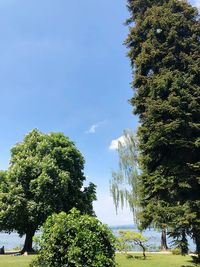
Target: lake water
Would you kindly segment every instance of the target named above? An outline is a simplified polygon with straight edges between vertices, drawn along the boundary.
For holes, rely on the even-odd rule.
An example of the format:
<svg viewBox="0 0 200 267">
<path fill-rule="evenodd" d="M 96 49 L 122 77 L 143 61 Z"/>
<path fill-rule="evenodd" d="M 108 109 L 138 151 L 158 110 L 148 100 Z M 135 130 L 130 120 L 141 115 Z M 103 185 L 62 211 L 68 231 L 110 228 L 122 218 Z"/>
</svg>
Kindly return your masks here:
<svg viewBox="0 0 200 267">
<path fill-rule="evenodd" d="M 148 250 L 151 251 L 159 251 L 159 249 L 161 242 L 161 232 L 153 229 L 148 229 L 142 232 L 143 236 L 147 238 L 148 240 L 147 245 L 148 243 Z M 131 230 L 134 231 L 138 232 L 137 228 L 132 227 L 128 226 L 115 226 L 111 228 L 115 236 L 119 235 L 118 234 L 119 229 Z M 191 251 L 195 251 L 195 245 L 190 237 L 189 239 L 188 237 L 189 249 Z M 167 244 L 169 248 L 174 246 L 171 238 L 168 237 L 167 240 Z M 140 250 L 142 249 L 138 247 L 135 247 L 134 249 L 135 251 Z"/>
<path fill-rule="evenodd" d="M 7 233 L 0 233 L 0 247 L 3 246 L 5 247 L 5 250 L 9 250 L 13 249 L 17 247 L 22 247 L 24 242 L 25 237 L 20 238 L 17 233 L 5 234 Z M 160 245 L 161 232 L 150 229 L 143 232 L 143 235 L 148 238 L 148 243 L 152 251 L 157 250 Z M 137 231 L 136 228 L 135 228 L 131 226 L 114 226 L 110 227 L 116 237 L 119 230 L 120 229 L 132 230 Z M 195 251 L 195 246 L 191 239 L 189 239 L 189 247 L 190 251 Z M 168 246 L 170 247 L 171 242 L 172 240 L 171 241 L 168 237 Z M 138 248 L 133 248 L 136 249 Z"/>
<path fill-rule="evenodd" d="M 4 246 L 5 248 L 5 250 L 10 250 L 17 247 L 22 246 L 24 241 L 24 236 L 23 238 L 19 238 L 18 234 L 16 233 L 7 234 L 5 233 L 0 233 L 0 247 Z"/>
</svg>

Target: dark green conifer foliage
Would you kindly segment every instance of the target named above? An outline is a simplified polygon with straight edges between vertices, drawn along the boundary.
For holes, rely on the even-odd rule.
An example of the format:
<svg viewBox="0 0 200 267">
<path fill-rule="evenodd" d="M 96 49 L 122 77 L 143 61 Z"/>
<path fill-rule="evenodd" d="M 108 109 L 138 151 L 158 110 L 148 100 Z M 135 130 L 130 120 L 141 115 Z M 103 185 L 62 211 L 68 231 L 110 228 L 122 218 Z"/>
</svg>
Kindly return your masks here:
<svg viewBox="0 0 200 267">
<path fill-rule="evenodd" d="M 182 233 L 186 233 L 192 236 L 196 244 L 199 260 L 200 258 L 200 23 L 197 9 L 188 4 L 187 1 L 175 0 L 128 0 L 128 6 L 131 16 L 127 23 L 130 27 L 129 34 L 125 43 L 129 49 L 128 55 L 130 59 L 134 77 L 133 85 L 134 93 L 131 103 L 134 107 L 134 113 L 139 115 L 141 125 L 138 132 L 142 154 L 141 161 L 143 168 L 143 174 L 140 179 L 141 191 L 143 197 L 142 204 L 144 208 L 141 216 L 142 223 L 144 228 L 153 223 L 161 227 L 166 224 L 172 229 L 173 235 L 178 237 Z"/>
</svg>

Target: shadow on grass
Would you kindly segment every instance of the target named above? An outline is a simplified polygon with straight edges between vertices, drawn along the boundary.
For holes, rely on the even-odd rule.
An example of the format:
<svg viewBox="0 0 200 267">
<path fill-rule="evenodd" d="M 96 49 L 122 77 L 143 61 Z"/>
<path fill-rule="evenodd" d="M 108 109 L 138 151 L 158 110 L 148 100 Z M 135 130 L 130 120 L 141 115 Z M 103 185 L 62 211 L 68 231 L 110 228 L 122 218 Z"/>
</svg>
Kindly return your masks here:
<svg viewBox="0 0 200 267">
<path fill-rule="evenodd" d="M 152 257 L 149 256 L 146 256 L 145 258 L 142 256 L 135 255 L 131 254 L 127 254 L 125 257 L 127 258 L 125 259 L 132 260 L 148 260 Z"/>
<path fill-rule="evenodd" d="M 200 264 L 196 256 L 191 256 L 191 260 L 186 261 L 190 264 L 188 265 L 183 265 L 180 267 L 200 267 Z"/>
<path fill-rule="evenodd" d="M 187 262 L 190 264 L 186 265 L 182 265 L 181 267 L 200 267 L 200 264 L 196 263 L 195 263 L 191 260 Z"/>
</svg>

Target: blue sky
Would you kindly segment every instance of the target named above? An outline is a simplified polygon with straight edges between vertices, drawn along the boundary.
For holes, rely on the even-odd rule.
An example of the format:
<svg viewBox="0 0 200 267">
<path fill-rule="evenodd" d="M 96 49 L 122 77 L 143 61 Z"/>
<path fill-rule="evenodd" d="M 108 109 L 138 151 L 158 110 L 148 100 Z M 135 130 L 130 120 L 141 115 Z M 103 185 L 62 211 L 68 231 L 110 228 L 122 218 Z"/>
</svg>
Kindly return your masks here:
<svg viewBox="0 0 200 267">
<path fill-rule="evenodd" d="M 116 216 L 109 192 L 109 180 L 111 176 L 111 170 L 117 167 L 117 153 L 109 148 L 111 141 L 121 136 L 124 128 L 137 129 L 137 118 L 132 115 L 132 107 L 127 103 L 132 94 L 130 86 L 131 78 L 131 72 L 128 59 L 126 55 L 126 48 L 122 45 L 127 35 L 127 28 L 122 24 L 128 17 L 125 0 L 103 0 L 99 1 L 91 0 L 68 1 L 64 0 L 0 0 L 0 7 L 0 89 L 1 93 L 0 104 L 0 119 L 1 123 L 0 140 L 0 169 L 6 169 L 9 162 L 9 150 L 15 143 L 22 140 L 25 134 L 35 128 L 44 132 L 57 131 L 63 132 L 72 139 L 83 154 L 86 160 L 85 171 L 88 180 L 97 184 L 98 200 L 95 204 L 96 213 L 102 221 L 111 224 L 132 223 L 132 217 L 127 208 Z M 200 1 L 196 0 L 196 5 L 200 6 Z"/>
</svg>

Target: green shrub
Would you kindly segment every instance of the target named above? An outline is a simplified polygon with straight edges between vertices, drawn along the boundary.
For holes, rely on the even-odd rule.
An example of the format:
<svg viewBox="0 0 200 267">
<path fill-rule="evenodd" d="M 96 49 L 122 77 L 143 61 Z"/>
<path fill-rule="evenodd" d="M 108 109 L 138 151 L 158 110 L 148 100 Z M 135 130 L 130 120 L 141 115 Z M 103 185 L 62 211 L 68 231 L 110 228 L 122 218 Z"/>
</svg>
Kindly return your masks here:
<svg viewBox="0 0 200 267">
<path fill-rule="evenodd" d="M 135 257 L 134 256 L 130 254 L 127 253 L 126 256 L 127 259 L 131 259 Z"/>
<path fill-rule="evenodd" d="M 177 247 L 176 248 L 172 248 L 171 251 L 173 255 L 181 255 L 181 249 Z"/>
<path fill-rule="evenodd" d="M 38 252 L 40 249 L 40 242 L 41 236 L 37 235 L 36 234 L 33 238 L 33 246 L 34 252 Z"/>
<path fill-rule="evenodd" d="M 39 255 L 35 261 L 30 265 L 33 267 L 62 267 L 66 266 L 71 267 L 111 267 L 115 266 L 115 239 L 111 231 L 96 218 L 88 215 L 82 215 L 76 209 L 72 209 L 69 214 L 62 212 L 58 214 L 55 214 L 49 217 L 44 225 L 40 244 L 41 250 Z"/>
</svg>

